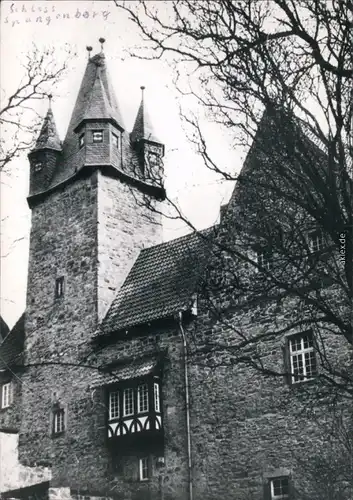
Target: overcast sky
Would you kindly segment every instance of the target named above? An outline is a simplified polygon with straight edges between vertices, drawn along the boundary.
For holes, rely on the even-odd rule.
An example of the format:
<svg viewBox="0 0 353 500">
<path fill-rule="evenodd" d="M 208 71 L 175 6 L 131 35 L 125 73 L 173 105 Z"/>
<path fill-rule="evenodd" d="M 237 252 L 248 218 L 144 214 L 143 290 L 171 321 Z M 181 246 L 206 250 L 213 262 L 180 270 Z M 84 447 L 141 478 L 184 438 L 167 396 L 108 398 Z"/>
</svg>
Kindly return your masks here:
<svg viewBox="0 0 353 500">
<path fill-rule="evenodd" d="M 128 50 L 141 43 L 139 34 L 123 12 L 110 1 L 6 1 L 1 1 L 1 76 L 2 98 L 16 89 L 21 78 L 21 63 L 33 41 L 41 51 L 48 46 L 55 46 L 60 61 L 66 43 L 77 54 L 70 63 L 69 71 L 54 93 L 53 110 L 61 139 L 65 134 L 87 61 L 86 45 L 93 45 L 93 54 L 100 50 L 99 38 L 104 37 L 106 41 L 104 49 L 111 78 L 120 105 L 127 129 L 131 130 L 140 100 L 140 85 L 146 85 L 145 99 L 157 133 L 166 146 L 165 166 L 166 170 L 166 187 L 170 197 L 178 201 L 183 211 L 198 228 L 208 227 L 217 221 L 220 205 L 228 200 L 232 187 L 207 171 L 187 140 L 179 115 L 179 106 L 189 109 L 195 106 L 195 112 L 199 112 L 196 104 L 181 98 L 173 85 L 173 72 L 165 61 L 144 61 L 128 56 Z M 25 308 L 25 298 L 30 220 L 30 212 L 27 206 L 29 164 L 26 156 L 11 163 L 11 175 L 1 175 L 1 241 L 2 245 L 1 276 L 1 314 L 11 327 Z M 231 150 L 229 138 L 213 124 L 203 122 L 204 129 L 210 140 L 211 151 L 221 166 L 237 170 L 244 158 L 243 154 Z M 175 238 L 186 232 L 179 222 L 165 222 L 165 239 Z M 38 111 L 45 115 L 47 102 L 38 102 Z"/>
</svg>

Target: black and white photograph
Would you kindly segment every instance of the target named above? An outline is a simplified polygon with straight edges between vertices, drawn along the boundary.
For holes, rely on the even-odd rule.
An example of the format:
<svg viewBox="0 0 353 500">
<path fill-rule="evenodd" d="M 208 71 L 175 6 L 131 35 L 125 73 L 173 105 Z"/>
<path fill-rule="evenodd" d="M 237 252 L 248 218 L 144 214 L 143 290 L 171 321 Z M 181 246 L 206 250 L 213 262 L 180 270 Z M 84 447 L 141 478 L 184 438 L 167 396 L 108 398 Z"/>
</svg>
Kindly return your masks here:
<svg viewBox="0 0 353 500">
<path fill-rule="evenodd" d="M 1 238 L 0 325 L 0 500 L 353 500 L 353 0 L 2 0 L 0 4 L 0 234 Z"/>
</svg>

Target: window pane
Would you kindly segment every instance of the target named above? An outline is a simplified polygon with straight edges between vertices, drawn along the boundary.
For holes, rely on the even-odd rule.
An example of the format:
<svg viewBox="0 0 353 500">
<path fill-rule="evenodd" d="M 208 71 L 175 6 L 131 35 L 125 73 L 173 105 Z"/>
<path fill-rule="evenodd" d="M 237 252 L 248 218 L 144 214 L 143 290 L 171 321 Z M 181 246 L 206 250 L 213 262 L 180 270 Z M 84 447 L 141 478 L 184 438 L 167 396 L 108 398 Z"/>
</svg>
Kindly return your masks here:
<svg viewBox="0 0 353 500">
<path fill-rule="evenodd" d="M 65 428 L 64 421 L 64 410 L 63 409 L 56 411 L 54 414 L 54 433 L 58 433 L 63 432 Z"/>
<path fill-rule="evenodd" d="M 148 411 L 148 388 L 147 384 L 143 384 L 138 387 L 138 411 L 139 413 Z"/>
<path fill-rule="evenodd" d="M 279 478 L 271 480 L 271 500 L 285 500 L 289 498 L 289 482 L 287 477 L 282 477 L 284 478 Z"/>
<path fill-rule="evenodd" d="M 103 131 L 93 131 L 93 141 L 94 143 L 98 143 L 103 142 Z"/>
<path fill-rule="evenodd" d="M 120 414 L 119 401 L 119 393 L 120 392 L 116 391 L 114 392 L 110 392 L 109 395 L 109 418 L 112 419 L 119 418 Z"/>
<path fill-rule="evenodd" d="M 2 386 L 2 394 L 1 407 L 4 408 L 9 407 L 10 405 L 10 383 L 7 383 Z"/>
<path fill-rule="evenodd" d="M 316 356 L 314 346 L 314 341 L 312 333 L 308 332 L 297 336 L 289 340 L 290 355 L 291 361 L 291 366 L 293 377 L 293 382 L 298 382 L 312 378 L 317 374 L 317 367 Z"/>
<path fill-rule="evenodd" d="M 124 390 L 124 416 L 128 416 L 133 415 L 134 411 L 133 388 L 129 388 Z"/>
<path fill-rule="evenodd" d="M 139 462 L 140 476 L 140 480 L 147 480 L 149 477 L 148 458 L 149 457 L 143 457 L 145 458 L 141 458 Z"/>
<path fill-rule="evenodd" d="M 85 137 L 83 133 L 79 138 L 79 146 L 80 148 L 84 146 L 85 141 Z"/>
<path fill-rule="evenodd" d="M 114 146 L 118 149 L 119 149 L 120 145 L 120 140 L 119 136 L 115 135 L 117 134 L 112 134 L 113 141 L 112 141 Z"/>
<path fill-rule="evenodd" d="M 154 383 L 154 400 L 155 410 L 156 412 L 160 412 L 160 398 L 159 389 L 159 385 L 158 383 Z"/>
</svg>

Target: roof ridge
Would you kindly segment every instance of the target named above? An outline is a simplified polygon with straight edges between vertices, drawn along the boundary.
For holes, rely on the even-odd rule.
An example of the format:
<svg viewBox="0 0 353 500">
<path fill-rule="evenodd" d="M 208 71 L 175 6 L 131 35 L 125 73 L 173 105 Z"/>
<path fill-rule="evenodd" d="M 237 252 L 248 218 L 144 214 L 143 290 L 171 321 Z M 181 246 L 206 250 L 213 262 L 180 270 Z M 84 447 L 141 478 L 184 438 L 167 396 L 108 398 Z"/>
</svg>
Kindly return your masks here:
<svg viewBox="0 0 353 500">
<path fill-rule="evenodd" d="M 209 227 L 201 230 L 196 230 L 186 234 L 170 240 L 163 242 L 141 249 L 140 253 L 139 255 L 144 252 L 161 246 L 171 244 L 175 242 L 177 242 L 183 239 L 187 239 L 187 238 L 192 236 L 193 235 L 201 235 L 202 237 L 202 233 L 216 227 L 216 225 L 213 225 Z"/>
</svg>

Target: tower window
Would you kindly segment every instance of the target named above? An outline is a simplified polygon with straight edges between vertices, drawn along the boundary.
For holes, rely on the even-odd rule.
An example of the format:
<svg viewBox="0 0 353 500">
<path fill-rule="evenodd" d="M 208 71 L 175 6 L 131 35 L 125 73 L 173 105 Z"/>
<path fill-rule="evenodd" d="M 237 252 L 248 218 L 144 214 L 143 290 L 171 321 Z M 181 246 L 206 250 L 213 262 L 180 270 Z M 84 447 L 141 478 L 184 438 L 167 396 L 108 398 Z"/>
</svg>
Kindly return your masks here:
<svg viewBox="0 0 353 500">
<path fill-rule="evenodd" d="M 150 476 L 149 469 L 149 459 L 148 457 L 144 457 L 139 459 L 139 477 L 140 481 L 144 481 L 148 480 Z"/>
<path fill-rule="evenodd" d="M 112 133 L 112 142 L 114 147 L 119 150 L 120 148 L 120 136 L 116 135 L 117 134 Z"/>
<path fill-rule="evenodd" d="M 79 147 L 82 148 L 84 146 L 85 142 L 85 134 L 81 134 L 79 137 Z"/>
<path fill-rule="evenodd" d="M 34 171 L 37 172 L 41 171 L 42 170 L 42 166 L 43 166 L 42 162 L 36 162 L 34 165 Z"/>
<path fill-rule="evenodd" d="M 92 132 L 93 142 L 94 143 L 102 143 L 103 141 L 103 130 L 96 130 Z"/>
<path fill-rule="evenodd" d="M 55 298 L 59 298 L 63 296 L 64 294 L 64 276 L 57 278 L 55 284 Z"/>
<path fill-rule="evenodd" d="M 54 412 L 53 417 L 53 434 L 58 434 L 64 432 L 65 428 L 65 410 L 63 409 L 59 409 Z"/>
</svg>

